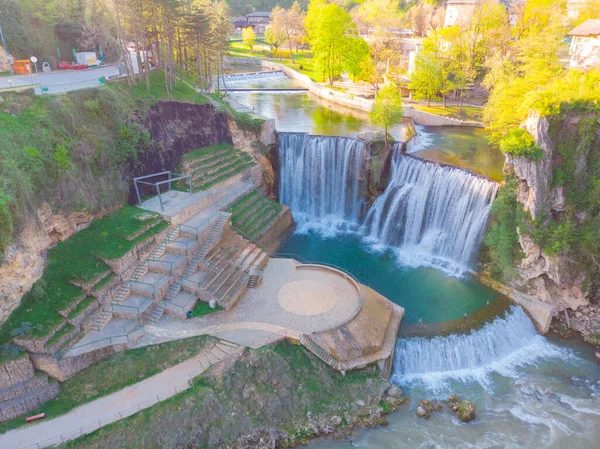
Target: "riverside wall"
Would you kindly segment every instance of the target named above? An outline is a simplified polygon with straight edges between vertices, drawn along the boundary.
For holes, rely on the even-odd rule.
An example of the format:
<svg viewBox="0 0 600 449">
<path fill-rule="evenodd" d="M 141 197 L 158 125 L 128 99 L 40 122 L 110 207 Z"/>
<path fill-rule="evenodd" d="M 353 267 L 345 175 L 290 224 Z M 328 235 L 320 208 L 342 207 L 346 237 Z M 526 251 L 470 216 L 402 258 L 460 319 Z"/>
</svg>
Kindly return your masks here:
<svg viewBox="0 0 600 449">
<path fill-rule="evenodd" d="M 279 63 L 269 61 L 261 60 L 261 67 L 273 70 L 279 70 L 285 73 L 289 77 L 299 81 L 313 94 L 319 97 L 334 103 L 369 112 L 372 108 L 374 103 L 374 99 L 369 99 L 343 92 L 335 91 L 313 81 L 310 77 Z M 418 110 L 404 104 L 404 116 L 413 120 L 416 124 L 426 126 L 458 126 L 483 127 L 480 123 L 464 121 L 457 119 L 437 115 Z"/>
</svg>

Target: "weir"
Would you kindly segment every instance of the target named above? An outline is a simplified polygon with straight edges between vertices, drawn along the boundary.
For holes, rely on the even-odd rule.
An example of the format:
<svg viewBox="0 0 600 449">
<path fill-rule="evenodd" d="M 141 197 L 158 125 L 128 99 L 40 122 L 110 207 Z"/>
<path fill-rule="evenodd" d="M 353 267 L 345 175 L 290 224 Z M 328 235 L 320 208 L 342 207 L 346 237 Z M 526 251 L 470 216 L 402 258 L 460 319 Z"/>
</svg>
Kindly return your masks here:
<svg viewBox="0 0 600 449">
<path fill-rule="evenodd" d="M 455 334 L 444 337 L 398 339 L 396 346 L 393 374 L 394 381 L 402 382 L 421 381 L 431 384 L 450 378 L 485 381 L 488 374 L 493 371 L 505 374 L 511 372 L 513 367 L 532 363 L 540 358 L 553 357 L 561 354 L 560 348 L 548 342 L 543 336 L 539 335 L 530 319 L 520 307 L 514 306 L 502 316 L 469 334 Z"/>
<path fill-rule="evenodd" d="M 497 184 L 483 177 L 462 169 L 419 159 L 400 153 L 400 147 L 396 145 L 392 158 L 392 171 L 389 183 L 384 193 L 377 198 L 370 209 L 364 223 L 364 233 L 372 240 L 400 249 L 399 256 L 402 262 L 410 266 L 431 265 L 458 276 L 471 268 L 476 258 L 488 222 L 491 205 L 497 190 Z"/>
<path fill-rule="evenodd" d="M 281 202 L 291 207 L 296 220 L 300 225 L 309 223 L 342 228 L 359 224 L 365 205 L 365 189 L 361 180 L 365 168 L 366 144 L 358 139 L 342 137 L 314 136 L 303 133 L 279 133 L 279 154 L 280 176 L 279 197 Z"/>
</svg>

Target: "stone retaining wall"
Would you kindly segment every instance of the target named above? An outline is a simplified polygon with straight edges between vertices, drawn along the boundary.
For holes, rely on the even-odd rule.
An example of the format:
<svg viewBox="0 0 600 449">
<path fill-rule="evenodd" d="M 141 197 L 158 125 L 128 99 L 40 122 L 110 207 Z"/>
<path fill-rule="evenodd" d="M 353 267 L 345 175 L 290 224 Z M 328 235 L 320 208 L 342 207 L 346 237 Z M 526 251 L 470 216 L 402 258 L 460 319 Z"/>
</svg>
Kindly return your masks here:
<svg viewBox="0 0 600 449">
<path fill-rule="evenodd" d="M 17 358 L 3 362 L 0 366 L 0 390 L 3 390 L 13 386 L 33 377 L 34 375 L 34 367 L 28 355 L 24 354 Z"/>
<path fill-rule="evenodd" d="M 114 273 L 125 279 L 129 279 L 133 274 L 139 265 L 147 259 L 158 245 L 165 240 L 171 228 L 169 227 L 152 236 L 135 246 L 120 258 L 116 259 L 102 259 L 106 264 L 110 266 Z"/>
<path fill-rule="evenodd" d="M 15 359 L 6 361 L 0 364 L 0 421 L 11 419 L 26 413 L 39 407 L 44 403 L 53 398 L 58 394 L 59 386 L 56 382 L 48 383 L 48 377 L 44 374 L 40 374 L 36 375 L 32 361 L 26 353 Z"/>
<path fill-rule="evenodd" d="M 404 107 L 404 117 L 412 119 L 416 124 L 426 126 L 459 126 L 485 128 L 483 124 L 475 122 L 464 121 L 450 117 L 446 117 L 421 111 L 406 105 Z"/>
<path fill-rule="evenodd" d="M 36 369 L 43 371 L 61 382 L 63 382 L 82 370 L 112 354 L 126 350 L 129 346 L 125 343 L 122 343 L 93 350 L 76 356 L 59 359 L 55 356 L 36 354 L 32 354 L 31 358 Z"/>
<path fill-rule="evenodd" d="M 16 418 L 40 407 L 45 403 L 55 398 L 58 394 L 60 386 L 58 382 L 49 382 L 45 375 L 41 384 L 31 383 L 31 390 L 27 393 L 21 396 L 2 402 L 0 406 L 0 421 L 4 421 Z"/>
<path fill-rule="evenodd" d="M 269 61 L 261 61 L 261 67 L 270 69 L 283 71 L 288 77 L 302 82 L 305 87 L 309 89 L 309 92 L 319 97 L 341 105 L 369 112 L 372 108 L 374 103 L 374 99 L 369 99 L 343 92 L 332 90 L 315 82 L 306 75 L 300 73 L 284 65 Z M 485 127 L 480 123 L 465 121 L 449 117 L 445 117 L 417 110 L 405 105 L 404 108 L 404 116 L 412 119 L 416 124 L 426 126 L 452 126 Z"/>
<path fill-rule="evenodd" d="M 262 234 L 257 238 L 258 244 L 268 249 L 278 247 L 282 239 L 286 237 L 290 229 L 294 224 L 291 209 L 287 206 L 283 204 L 283 210 L 278 215 L 268 228 L 265 229 Z"/>
</svg>

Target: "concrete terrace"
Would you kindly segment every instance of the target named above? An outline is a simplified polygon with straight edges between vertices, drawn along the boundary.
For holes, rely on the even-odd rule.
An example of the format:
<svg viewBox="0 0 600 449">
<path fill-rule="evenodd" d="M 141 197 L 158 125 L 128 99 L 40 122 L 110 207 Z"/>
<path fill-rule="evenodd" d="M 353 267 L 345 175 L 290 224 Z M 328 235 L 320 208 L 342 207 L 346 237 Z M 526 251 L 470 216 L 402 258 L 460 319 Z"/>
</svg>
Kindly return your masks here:
<svg viewBox="0 0 600 449">
<path fill-rule="evenodd" d="M 361 308 L 361 299 L 355 285 L 346 278 L 342 273 L 322 267 L 303 265 L 291 259 L 283 259 L 271 258 L 263 273 L 262 283 L 253 289 L 248 289 L 235 308 L 228 312 L 221 312 L 181 321 L 169 316 L 164 317 L 155 325 L 145 325 L 145 335 L 133 345 L 137 347 L 205 334 L 210 334 L 246 346 L 257 347 L 288 337 L 299 339 L 300 335 L 337 328 L 352 319 Z"/>
</svg>

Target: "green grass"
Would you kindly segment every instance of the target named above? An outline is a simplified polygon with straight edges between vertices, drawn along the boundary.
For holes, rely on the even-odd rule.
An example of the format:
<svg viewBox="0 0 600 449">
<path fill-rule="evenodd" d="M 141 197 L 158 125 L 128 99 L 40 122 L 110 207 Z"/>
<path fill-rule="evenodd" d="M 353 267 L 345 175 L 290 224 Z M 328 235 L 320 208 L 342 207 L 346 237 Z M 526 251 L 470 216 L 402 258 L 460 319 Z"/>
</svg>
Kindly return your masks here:
<svg viewBox="0 0 600 449">
<path fill-rule="evenodd" d="M 171 92 L 168 94 L 164 77 L 164 71 L 157 70 L 150 72 L 150 92 L 146 88 L 145 78 L 143 79 L 134 86 L 129 86 L 127 81 L 120 81 L 108 84 L 109 88 L 114 90 L 120 95 L 137 101 L 146 102 L 151 104 L 163 100 L 171 99 L 175 101 L 199 104 L 204 104 L 209 102 L 207 98 L 203 95 L 198 93 L 186 84 L 178 79 Z"/>
<path fill-rule="evenodd" d="M 255 241 L 260 235 L 273 221 L 282 210 L 282 205 L 279 203 L 263 196 L 256 190 L 255 190 L 235 202 L 231 207 L 232 215 L 232 222 L 233 226 Z"/>
<path fill-rule="evenodd" d="M 228 152 L 236 150 L 230 145 L 225 143 L 222 143 L 211 146 L 198 149 L 184 154 L 181 159 L 181 162 L 192 161 L 199 158 L 215 153 Z"/>
<path fill-rule="evenodd" d="M 13 329 L 20 328 L 24 322 L 28 322 L 35 326 L 31 336 L 38 337 L 47 335 L 64 320 L 57 312 L 67 309 L 73 302 L 84 294 L 82 289 L 70 283 L 69 281 L 90 282 L 111 269 L 100 258 L 113 259 L 121 257 L 138 243 L 164 229 L 169 224 L 161 220 L 157 222 L 158 215 L 135 207 L 125 206 L 116 212 L 101 219 L 93 221 L 87 228 L 78 232 L 49 250 L 46 268 L 42 277 L 23 298 L 20 304 L 0 328 L 0 345 L 12 340 L 10 333 Z M 131 241 L 126 238 L 147 226 L 148 221 L 159 223 Z"/>
<path fill-rule="evenodd" d="M 435 106 L 413 105 L 412 108 L 425 112 L 446 117 L 456 118 L 461 120 L 481 122 L 483 118 L 483 108 L 475 106 L 462 106 L 462 113 L 459 113 L 459 106 L 448 106 L 444 108 L 443 106 Z"/>
<path fill-rule="evenodd" d="M 68 315 L 68 319 L 73 319 L 80 315 L 83 311 L 87 309 L 95 300 L 96 302 L 96 298 L 91 296 L 88 296 L 75 307 Z M 104 279 L 110 278 L 111 276 L 115 276 L 114 273 Z"/>
<path fill-rule="evenodd" d="M 182 362 L 200 353 L 208 343 L 216 340 L 210 336 L 199 336 L 190 338 L 129 350 L 110 356 L 78 373 L 60 385 L 60 391 L 57 397 L 28 414 L 46 413 L 48 419 L 54 418 L 68 412 L 78 406 L 107 395 L 152 376 L 172 366 Z M 0 423 L 0 433 L 25 425 L 24 416 Z"/>
<path fill-rule="evenodd" d="M 185 154 L 182 159 L 180 166 L 181 171 L 194 177 L 193 184 L 193 189 L 195 192 L 207 189 L 218 183 L 239 173 L 255 164 L 254 160 L 249 154 L 236 149 L 228 144 L 220 144 L 212 146 L 198 149 Z M 179 188 L 187 188 L 187 182 L 180 182 Z M 215 162 L 221 158 L 225 158 L 221 166 Z M 183 162 L 187 162 L 186 167 L 183 166 Z"/>
<path fill-rule="evenodd" d="M 246 45 L 241 42 L 230 42 L 228 53 L 229 52 L 230 56 L 244 58 L 253 58 L 262 59 L 282 64 L 308 76 L 314 81 L 321 81 L 319 74 L 315 72 L 310 52 L 301 50 L 299 53 L 294 52 L 294 63 L 292 63 L 291 58 L 289 54 L 289 50 L 282 50 L 282 60 L 274 56 L 268 45 L 259 43 L 259 41 L 251 53 Z M 302 69 L 299 68 L 302 64 Z"/>
<path fill-rule="evenodd" d="M 62 329 L 57 332 L 48 341 L 46 346 L 50 347 L 57 343 L 62 338 L 69 333 L 75 330 L 75 327 L 69 324 L 66 324 Z"/>
<path fill-rule="evenodd" d="M 93 433 L 66 444 L 65 448 L 134 448 L 148 446 L 148 429 L 152 429 L 155 447 L 209 447 L 207 439 L 213 435 L 219 435 L 221 444 L 228 444 L 238 436 L 237 432 L 247 432 L 250 428 L 261 426 L 268 420 L 273 427 L 286 430 L 290 435 L 307 428 L 307 411 L 314 416 L 345 416 L 358 398 L 366 400 L 377 396 L 385 385 L 377 368 L 371 367 L 343 374 L 333 370 L 301 346 L 284 342 L 254 350 L 248 350 L 230 367 L 216 373 L 204 373 L 194 380 L 194 384 L 191 388 L 139 413 L 107 426 Z M 168 430 L 177 422 L 179 432 L 175 435 Z M 198 429 L 203 429 L 204 440 L 197 439 Z M 252 392 L 247 398 L 241 394 L 245 387 Z M 226 417 L 232 410 L 236 412 L 233 419 Z M 232 427 L 233 423 L 239 424 L 248 428 Z M 273 418 L 273 408 L 280 412 Z M 169 432 L 168 437 L 160 438 L 165 432 Z M 210 412 L 218 406 L 218 413 Z M 278 379 L 274 388 L 273 379 Z"/>
<path fill-rule="evenodd" d="M 116 273 L 112 273 L 107 276 L 101 280 L 92 288 L 92 292 L 96 292 L 100 290 L 113 281 L 116 276 Z"/>
<path fill-rule="evenodd" d="M 221 306 L 217 305 L 214 309 L 210 307 L 208 303 L 199 300 L 193 310 L 193 317 L 197 317 L 224 310 Z"/>
</svg>

